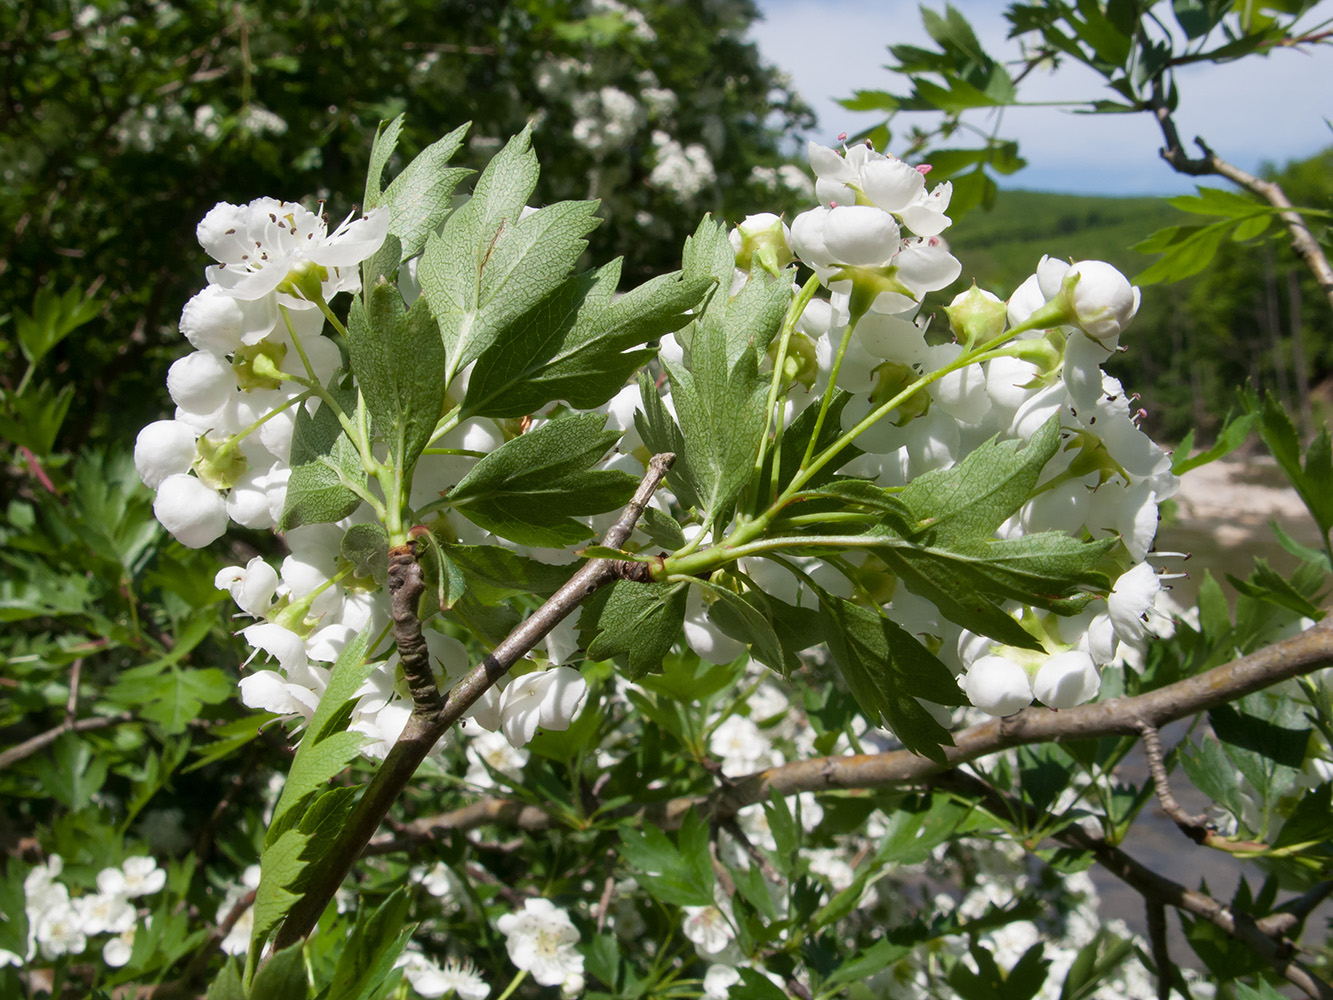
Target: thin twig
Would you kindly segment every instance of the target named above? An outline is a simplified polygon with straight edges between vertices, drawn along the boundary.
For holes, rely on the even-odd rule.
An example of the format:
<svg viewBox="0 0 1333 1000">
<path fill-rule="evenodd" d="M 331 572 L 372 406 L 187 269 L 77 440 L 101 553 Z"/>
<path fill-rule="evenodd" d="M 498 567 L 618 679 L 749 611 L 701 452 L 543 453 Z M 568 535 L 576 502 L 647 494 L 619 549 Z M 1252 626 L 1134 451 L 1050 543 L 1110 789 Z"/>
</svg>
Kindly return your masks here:
<svg viewBox="0 0 1333 1000">
<path fill-rule="evenodd" d="M 1162 746 L 1157 728 L 1146 721 L 1140 724 L 1143 747 L 1160 806 L 1184 834 L 1196 843 L 1203 844 L 1212 830 L 1206 814 L 1189 814 L 1176 800 L 1171 790 Z"/>
<path fill-rule="evenodd" d="M 357 802 L 336 841 L 314 872 L 311 884 L 293 906 L 274 937 L 273 953 L 307 936 L 417 768 L 445 732 L 499 679 L 565 618 L 601 587 L 620 579 L 647 580 L 648 564 L 621 560 L 591 559 L 459 682 L 444 699 L 437 712 L 414 710 L 403 732 Z M 605 547 L 621 548 L 676 457 L 668 452 L 654 456 L 633 498 L 601 541 Z"/>
<path fill-rule="evenodd" d="M 1320 244 L 1279 184 L 1252 175 L 1218 156 L 1200 136 L 1193 141 L 1203 155 L 1191 158 L 1185 150 L 1175 125 L 1170 106 L 1166 99 L 1162 81 L 1159 77 L 1153 80 L 1153 93 L 1148 105 L 1157 121 L 1165 143 L 1158 153 L 1175 171 L 1190 176 L 1214 175 L 1223 177 L 1267 202 L 1278 211 L 1278 216 L 1291 234 L 1293 249 L 1303 260 L 1328 300 L 1333 306 L 1333 269 Z"/>
<path fill-rule="evenodd" d="M 1171 989 L 1171 974 L 1172 964 L 1169 952 L 1167 932 L 1166 907 L 1160 900 L 1145 898 L 1146 920 L 1151 951 L 1154 963 L 1157 967 L 1156 986 L 1158 1000 L 1169 1000 Z"/>
<path fill-rule="evenodd" d="M 65 722 L 12 747 L 0 754 L 0 772 L 16 763 L 34 754 L 56 740 L 65 733 L 93 731 L 132 721 L 134 717 L 133 713 L 126 712 L 111 716 L 94 716 L 69 723 Z"/>
<path fill-rule="evenodd" d="M 1068 846 L 1091 853 L 1098 863 L 1149 901 L 1157 901 L 1210 923 L 1257 954 L 1275 971 L 1315 1000 L 1333 1000 L 1333 988 L 1292 957 L 1292 945 L 1282 937 L 1272 937 L 1262 932 L 1253 917 L 1241 911 L 1236 911 L 1201 892 L 1187 888 L 1153 871 L 1104 840 L 1089 833 L 1077 824 L 1071 824 L 1048 836 Z M 1038 812 L 971 775 L 957 770 L 934 779 L 935 786 L 954 791 L 972 801 L 980 801 L 995 815 L 1023 815 L 1036 825 L 1043 817 Z"/>
<path fill-rule="evenodd" d="M 765 855 L 750 841 L 735 819 L 731 817 L 722 822 L 721 826 L 736 840 L 750 858 L 759 868 L 762 874 L 767 881 L 774 884 L 782 884 L 782 878 Z"/>
<path fill-rule="evenodd" d="M 1272 937 L 1281 936 L 1288 936 L 1301 925 L 1308 916 L 1333 893 L 1333 881 L 1325 881 L 1316 885 L 1301 896 L 1293 898 L 1267 917 L 1256 921 L 1256 926 L 1264 933 Z"/>
<path fill-rule="evenodd" d="M 76 719 L 83 658 L 79 657 L 74 660 L 71 666 L 69 692 L 66 704 L 64 722 L 66 726 L 71 725 Z"/>
</svg>

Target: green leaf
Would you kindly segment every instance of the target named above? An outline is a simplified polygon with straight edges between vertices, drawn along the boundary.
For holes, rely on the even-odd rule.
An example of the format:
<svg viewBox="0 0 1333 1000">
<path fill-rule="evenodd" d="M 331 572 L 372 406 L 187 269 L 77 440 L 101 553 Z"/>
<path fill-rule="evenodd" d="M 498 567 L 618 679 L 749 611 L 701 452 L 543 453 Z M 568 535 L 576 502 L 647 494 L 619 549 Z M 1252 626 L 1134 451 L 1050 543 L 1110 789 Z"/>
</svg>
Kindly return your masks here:
<svg viewBox="0 0 1333 1000">
<path fill-rule="evenodd" d="M 344 788 L 324 793 L 322 807 L 318 795 L 353 760 L 368 737 L 347 729 L 351 702 L 373 667 L 365 661 L 372 632 L 370 626 L 347 644 L 335 663 L 328 684 L 293 761 L 267 831 L 261 861 L 263 876 L 256 899 L 251 949 L 253 955 L 298 897 L 290 890 L 301 881 L 306 870 L 315 860 L 304 855 L 311 838 L 309 822 L 318 825 L 352 804 L 346 793 L 356 790 Z"/>
<path fill-rule="evenodd" d="M 367 212 L 379 205 L 381 201 L 383 172 L 395 150 L 406 114 L 401 113 L 389 121 L 381 121 L 377 128 L 370 153 L 363 205 Z"/>
<path fill-rule="evenodd" d="M 681 460 L 685 452 L 685 443 L 678 424 L 666 408 L 655 386 L 645 371 L 639 375 L 640 394 L 643 408 L 635 413 L 635 425 L 647 447 L 654 453 L 669 453 L 677 455 L 677 461 L 667 473 L 667 483 L 685 509 L 702 507 L 692 477 L 686 472 L 687 464 Z"/>
<path fill-rule="evenodd" d="M 575 562 L 559 565 L 551 565 L 519 554 L 510 549 L 492 545 L 451 545 L 445 551 L 461 573 L 468 593 L 483 604 L 492 605 L 511 598 L 530 594 L 545 597 L 553 593 L 566 582 L 577 566 Z"/>
<path fill-rule="evenodd" d="M 387 577 L 388 555 L 388 536 L 382 524 L 376 522 L 352 525 L 344 534 L 340 544 L 340 554 L 352 564 L 352 572 L 357 577 L 373 579 L 378 586 L 384 586 Z"/>
<path fill-rule="evenodd" d="M 729 506 L 749 480 L 763 432 L 767 386 L 759 376 L 755 354 L 746 351 L 726 375 L 710 368 L 700 375 L 665 362 L 684 443 L 684 452 L 678 456 L 676 465 L 691 482 L 691 492 L 698 497 L 705 520 L 711 520 Z"/>
<path fill-rule="evenodd" d="M 1189 431 L 1173 454 L 1172 473 L 1178 476 L 1224 457 L 1237 449 L 1247 440 L 1257 418 L 1256 414 L 1247 412 L 1239 414 L 1229 413 L 1212 447 L 1193 456 L 1189 454 L 1193 441 L 1193 428 Z"/>
<path fill-rule="evenodd" d="M 85 295 L 81 286 L 74 285 L 59 294 L 52 283 L 39 288 L 34 297 L 30 314 L 16 308 L 13 314 L 15 331 L 21 352 L 31 365 L 35 366 L 59 343 L 71 333 L 96 317 L 103 307 L 101 302 Z"/>
<path fill-rule="evenodd" d="M 378 907 L 368 914 L 360 912 L 350 937 L 339 953 L 330 988 L 323 1000 L 369 1000 L 394 971 L 394 964 L 413 932 L 415 926 L 407 924 L 410 900 L 407 889 L 400 886 Z"/>
<path fill-rule="evenodd" d="M 241 981 L 241 976 L 235 956 L 229 956 L 226 963 L 210 985 L 206 994 L 206 1000 L 248 1000 L 247 996 Z"/>
<path fill-rule="evenodd" d="M 72 733 L 61 733 L 49 752 L 33 759 L 32 768 L 47 793 L 69 809 L 77 811 L 87 806 L 106 781 L 108 774 L 108 760 L 100 755 L 95 756 L 89 743 Z"/>
<path fill-rule="evenodd" d="M 30 388 L 23 396 L 6 395 L 0 402 L 7 404 L 10 414 L 0 413 L 0 438 L 29 449 L 38 456 L 45 456 L 50 454 L 74 396 L 74 385 L 65 383 L 58 391 L 52 383 L 43 382 L 34 389 Z"/>
<path fill-rule="evenodd" d="M 946 760 L 940 746 L 953 746 L 952 737 L 916 699 L 922 698 L 946 705 L 964 705 L 967 701 L 947 667 L 900 626 L 876 612 L 858 606 L 820 590 L 819 595 L 825 631 L 831 657 L 838 666 L 863 712 L 872 724 L 884 724 L 894 732 L 907 748 L 943 764 Z"/>
<path fill-rule="evenodd" d="M 271 956 L 255 976 L 250 989 L 248 1000 L 300 1000 L 309 994 L 303 955 L 304 942 L 297 942 Z"/>
<path fill-rule="evenodd" d="M 466 123 L 421 151 L 394 179 L 377 203 L 387 205 L 392 213 L 388 233 L 401 242 L 400 261 L 416 255 L 450 212 L 454 188 L 473 171 L 466 168 L 446 168 L 445 164 L 450 160 L 460 145 L 470 125 Z M 367 198 L 367 208 L 372 206 Z"/>
<path fill-rule="evenodd" d="M 590 659 L 596 660 L 625 655 L 628 660 L 628 676 L 635 681 L 659 667 L 663 658 L 680 635 L 686 609 L 687 585 L 682 583 L 645 583 L 621 580 L 601 590 L 585 603 L 578 624 L 580 639 Z"/>
<path fill-rule="evenodd" d="M 510 340 L 525 314 L 562 284 L 586 247 L 584 237 L 597 223 L 592 202 L 557 203 L 519 219 L 535 186 L 540 168 L 530 146 L 531 127 L 514 137 L 490 162 L 466 205 L 449 215 L 440 234 L 428 238 L 418 271 L 423 291 L 438 321 L 449 359 L 449 376 L 476 359 L 493 344 Z"/>
<path fill-rule="evenodd" d="M 645 825 L 641 831 L 626 827 L 620 827 L 620 853 L 626 864 L 635 869 L 635 878 L 651 896 L 664 902 L 684 906 L 710 906 L 714 904 L 714 873 L 708 851 L 708 824 L 692 809 L 686 816 L 678 835 L 679 849 L 658 826 Z"/>
<path fill-rule="evenodd" d="M 686 542 L 682 527 L 671 515 L 652 507 L 645 507 L 638 526 L 648 537 L 653 544 L 673 552 L 685 546 Z"/>
<path fill-rule="evenodd" d="M 1044 467 L 1059 447 L 1060 435 L 1059 415 L 1054 415 L 1023 445 L 1013 440 L 1001 442 L 993 438 L 981 444 L 955 466 L 926 473 L 913 479 L 899 495 L 901 502 L 913 512 L 923 534 L 939 545 L 989 537 L 1030 498 Z"/>
<path fill-rule="evenodd" d="M 1248 402 L 1251 412 L 1259 412 L 1259 435 L 1319 526 L 1322 535 L 1327 535 L 1333 525 L 1333 441 L 1325 425 L 1305 452 L 1303 467 L 1299 437 L 1290 417 L 1273 394 L 1268 393 L 1260 409 L 1251 396 Z"/>
<path fill-rule="evenodd" d="M 446 361 L 437 326 L 424 299 L 420 299 L 407 311 L 396 287 L 383 281 L 368 292 L 368 306 L 354 298 L 350 307 L 347 339 L 351 366 L 379 437 L 387 442 L 392 462 L 407 471 L 430 440 L 442 410 L 445 396 L 444 376 Z"/>
<path fill-rule="evenodd" d="M 447 502 L 475 523 L 503 537 L 528 545 L 569 545 L 592 536 L 592 529 L 572 517 L 602 513 L 623 506 L 633 494 L 639 480 L 630 474 L 614 470 L 591 470 L 618 438 L 617 433 L 604 431 L 605 415 L 594 413 L 550 421 L 509 441 L 477 462 L 447 497 Z"/>
<path fill-rule="evenodd" d="M 323 402 L 312 417 L 303 405 L 297 408 L 291 453 L 291 471 L 284 508 L 278 527 L 282 532 L 301 525 L 335 522 L 353 512 L 361 504 L 361 498 L 350 486 L 364 488 L 366 476 L 357 447 L 346 435 L 334 410 Z M 354 386 L 340 386 L 341 374 L 335 374 L 326 388 L 347 416 L 352 416 L 356 411 L 357 391 Z"/>
<path fill-rule="evenodd" d="M 694 235 L 686 240 L 682 270 L 657 277 L 622 295 L 614 295 L 620 276 L 619 260 L 590 273 L 570 279 L 541 301 L 512 327 L 512 335 L 496 342 L 482 354 L 470 378 L 463 410 L 470 415 L 513 417 L 535 412 L 553 400 L 563 400 L 576 408 L 589 409 L 601 406 L 624 386 L 629 376 L 656 353 L 652 347 L 636 349 L 684 326 L 692 310 L 717 280 L 709 268 L 712 247 L 722 229 L 706 217 Z"/>
<path fill-rule="evenodd" d="M 707 612 L 708 618 L 730 637 L 751 646 L 753 656 L 766 665 L 785 674 L 800 667 L 800 661 L 793 650 L 784 648 L 774 627 L 772 613 L 767 606 L 768 602 L 763 594 L 757 591 L 749 591 L 743 595 L 704 581 L 699 584 L 715 597 Z"/>
</svg>

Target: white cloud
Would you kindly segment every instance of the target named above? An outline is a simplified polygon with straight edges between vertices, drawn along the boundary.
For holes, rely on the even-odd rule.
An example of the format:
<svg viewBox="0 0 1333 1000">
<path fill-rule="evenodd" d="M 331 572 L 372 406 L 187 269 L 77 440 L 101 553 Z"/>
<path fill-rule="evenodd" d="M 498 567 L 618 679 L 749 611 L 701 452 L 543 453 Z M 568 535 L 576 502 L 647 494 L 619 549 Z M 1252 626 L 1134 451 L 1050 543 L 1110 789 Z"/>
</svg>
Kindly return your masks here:
<svg viewBox="0 0 1333 1000">
<path fill-rule="evenodd" d="M 1202 64 L 1180 72 L 1181 106 L 1175 118 L 1184 141 L 1200 135 L 1220 154 L 1248 171 L 1262 164 L 1309 156 L 1333 142 L 1324 118 L 1333 119 L 1333 51 L 1326 45 L 1309 53 L 1282 49 L 1265 59 L 1254 57 L 1226 65 Z M 913 44 L 932 47 L 915 2 L 847 0 L 758 0 L 765 17 L 750 32 L 766 59 L 789 72 L 796 88 L 814 108 L 821 121 L 813 138 L 832 144 L 840 131 L 853 134 L 882 120 L 882 114 L 848 112 L 835 102 L 859 89 L 905 91 L 904 78 L 885 70 L 888 44 Z M 1000 123 L 999 135 L 1019 140 L 1020 150 L 1031 166 L 1005 180 L 1006 186 L 1088 193 L 1173 193 L 1191 190 L 1197 181 L 1176 174 L 1156 157 L 1162 137 L 1147 114 L 1078 116 L 1052 107 L 1007 109 Z M 1021 87 L 1022 98 L 1032 102 L 1115 97 L 1089 69 L 1068 64 L 1055 74 L 1033 74 Z M 988 51 L 1008 59 L 1018 56 L 1018 44 L 1007 40 L 1001 4 L 979 0 L 954 0 Z M 994 120 L 977 114 L 970 119 L 980 128 L 994 128 Z"/>
</svg>

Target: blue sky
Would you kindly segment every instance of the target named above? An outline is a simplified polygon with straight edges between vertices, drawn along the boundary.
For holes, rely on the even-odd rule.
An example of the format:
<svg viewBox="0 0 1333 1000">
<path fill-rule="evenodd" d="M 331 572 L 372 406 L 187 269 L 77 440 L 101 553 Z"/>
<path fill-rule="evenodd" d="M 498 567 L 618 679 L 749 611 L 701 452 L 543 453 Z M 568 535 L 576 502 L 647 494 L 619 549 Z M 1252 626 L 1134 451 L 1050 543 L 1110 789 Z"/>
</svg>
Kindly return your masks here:
<svg viewBox="0 0 1333 1000">
<path fill-rule="evenodd" d="M 1252 172 L 1262 164 L 1308 156 L 1333 143 L 1333 133 L 1325 120 L 1333 121 L 1333 46 L 1325 45 L 1311 53 L 1286 50 L 1224 66 L 1200 65 L 1178 74 L 1182 99 L 1176 122 L 1185 140 L 1199 134 L 1223 157 Z M 766 60 L 789 72 L 796 89 L 819 114 L 818 140 L 833 145 L 838 132 L 854 133 L 882 119 L 874 114 L 848 112 L 834 102 L 860 88 L 903 92 L 903 78 L 884 70 L 889 43 L 931 44 L 921 24 L 917 3 L 903 0 L 757 0 L 765 18 L 750 31 Z M 1006 186 L 1086 194 L 1170 194 L 1192 191 L 1197 181 L 1176 174 L 1156 157 L 1162 137 L 1148 115 L 1074 115 L 1050 106 L 1006 110 L 1000 134 L 1017 140 L 1029 166 L 1003 182 Z M 1055 74 L 1034 74 L 1019 91 L 1026 101 L 1113 96 L 1090 70 L 1067 65 Z M 1016 58 L 1017 44 L 1004 41 L 1007 25 L 1001 15 L 1006 4 L 976 0 L 953 0 L 991 53 Z M 1333 16 L 1333 3 L 1324 2 L 1303 23 Z M 978 115 L 977 124 L 990 126 Z"/>
</svg>

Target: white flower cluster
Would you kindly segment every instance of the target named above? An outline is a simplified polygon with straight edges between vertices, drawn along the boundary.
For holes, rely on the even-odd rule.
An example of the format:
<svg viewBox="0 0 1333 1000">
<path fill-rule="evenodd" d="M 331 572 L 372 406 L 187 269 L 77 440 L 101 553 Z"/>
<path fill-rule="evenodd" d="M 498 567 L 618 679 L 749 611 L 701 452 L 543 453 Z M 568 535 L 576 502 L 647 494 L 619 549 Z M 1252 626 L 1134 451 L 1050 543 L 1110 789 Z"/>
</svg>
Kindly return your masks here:
<svg viewBox="0 0 1333 1000">
<path fill-rule="evenodd" d="M 707 151 L 701 143 L 691 143 L 684 146 L 665 131 L 654 130 L 652 140 L 656 153 L 656 164 L 648 177 L 648 183 L 652 186 L 671 193 L 683 200 L 688 200 L 716 181 L 716 173 Z"/>
<path fill-rule="evenodd" d="M 131 900 L 155 894 L 163 889 L 167 876 L 151 856 L 128 857 L 121 866 L 105 868 L 96 876 L 97 892 L 72 898 L 68 887 L 59 879 L 64 869 L 62 856 L 54 854 L 27 874 L 24 881 L 24 907 L 28 928 L 27 952 L 22 956 L 0 948 L 0 967 L 7 965 L 21 966 L 39 954 L 46 960 L 53 960 L 63 955 L 80 955 L 87 949 L 89 937 L 107 935 L 101 954 L 106 965 L 117 968 L 125 965 L 131 957 L 136 928 L 148 919 Z"/>
<path fill-rule="evenodd" d="M 243 206 L 218 204 L 197 227 L 200 243 L 216 262 L 205 270 L 209 285 L 186 304 L 180 327 L 196 351 L 172 365 L 167 387 L 177 407 L 175 419 L 153 422 L 139 434 L 134 457 L 142 480 L 157 492 L 153 512 L 178 540 L 195 548 L 220 537 L 230 520 L 249 528 L 274 529 L 286 502 L 296 407 L 313 413 L 319 404 L 308 387 L 325 384 L 344 364 L 337 343 L 323 334 L 326 302 L 339 292 L 359 290 L 358 264 L 379 249 L 387 231 L 389 211 L 380 208 L 329 233 L 324 220 L 298 205 L 264 198 Z M 352 637 L 368 627 L 379 631 L 388 621 L 387 597 L 353 576 L 339 549 L 347 527 L 375 519 L 367 504 L 340 522 L 296 527 L 284 533 L 289 553 L 277 569 L 260 557 L 220 570 L 215 581 L 255 623 L 240 630 L 252 648 L 274 660 L 274 669 L 254 669 L 239 684 L 245 705 L 309 721 L 329 681 L 329 667 Z M 531 741 L 538 728 L 565 729 L 581 708 L 588 688 L 576 670 L 564 666 L 527 674 L 488 691 L 470 715 L 479 728 L 501 732 L 511 750 Z M 350 728 L 367 735 L 366 755 L 382 758 L 401 733 L 411 712 L 411 697 L 394 653 L 378 665 L 359 693 Z M 418 461 L 411 502 L 419 508 L 457 482 L 477 459 L 455 455 L 428 455 Z M 464 674 L 470 658 L 460 641 L 428 627 L 425 635 L 437 681 L 445 685 Z M 488 419 L 465 422 L 440 441 L 443 448 L 485 455 L 504 442 L 498 427 Z M 458 517 L 449 522 L 449 533 L 467 542 L 508 544 Z M 574 644 L 562 629 L 547 642 L 554 662 L 573 651 Z M 466 375 L 455 382 L 465 392 Z"/>
<path fill-rule="evenodd" d="M 1112 553 L 1123 569 L 1108 600 L 1092 602 L 1078 617 L 1064 618 L 1011 603 L 1013 618 L 1044 644 L 1041 652 L 1005 646 L 952 625 L 931 602 L 905 590 L 874 557 L 856 556 L 869 590 L 889 590 L 884 611 L 952 664 L 973 704 L 990 714 L 1010 715 L 1036 699 L 1053 708 L 1071 707 L 1095 697 L 1103 665 L 1134 658 L 1150 636 L 1168 631 L 1159 572 L 1147 560 L 1157 530 L 1157 506 L 1178 489 L 1169 455 L 1140 430 L 1130 395 L 1100 369 L 1138 308 L 1138 290 L 1110 265 L 1095 261 L 1071 264 L 1045 258 L 1006 304 L 979 289 L 962 294 L 946 310 L 957 329 L 984 331 L 984 341 L 1016 328 L 1013 350 L 951 372 L 865 429 L 854 440 L 864 453 L 841 470 L 894 489 L 927 472 L 953 467 L 990 438 L 1025 442 L 1057 416 L 1063 444 L 1045 468 L 1040 492 L 999 529 L 1003 539 L 1056 530 L 1077 538 L 1120 538 Z M 964 344 L 927 334 L 928 323 L 918 316 L 922 296 L 951 284 L 962 269 L 938 235 L 948 226 L 949 184 L 928 191 L 923 170 L 859 144 L 842 153 L 811 143 L 810 156 L 822 205 L 795 218 L 789 231 L 774 215 L 752 216 L 733 235 L 740 267 L 769 259 L 785 265 L 793 252 L 814 270 L 832 295 L 810 302 L 793 337 L 787 364 L 810 393 L 796 392 L 784 420 L 817 401 L 834 372 L 837 351 L 850 322 L 856 324 L 835 378 L 854 397 L 841 411 L 842 428 L 849 432 L 919 376 L 947 366 L 964 352 Z M 743 648 L 708 621 L 706 601 L 692 592 L 685 625 L 685 640 L 704 658 L 716 664 L 734 658 Z M 747 559 L 742 567 L 765 591 L 791 603 L 811 603 L 815 597 L 786 570 L 762 559 Z M 830 592 L 850 597 L 848 581 L 828 566 L 809 559 L 805 568 Z M 663 355 L 679 362 L 683 350 L 672 336 L 662 344 Z M 735 293 L 750 275 L 738 272 Z M 622 447 L 635 446 L 632 429 Z"/>
</svg>

